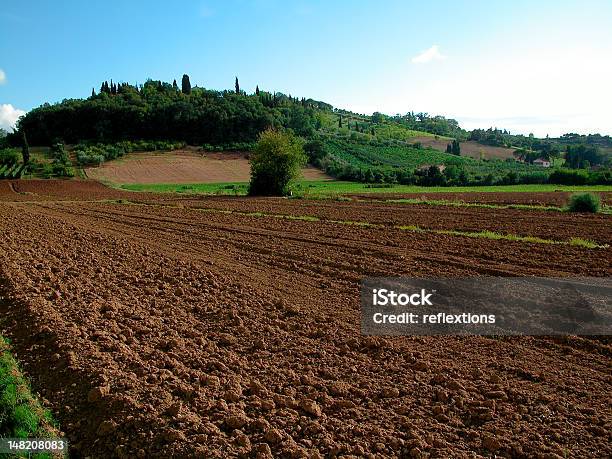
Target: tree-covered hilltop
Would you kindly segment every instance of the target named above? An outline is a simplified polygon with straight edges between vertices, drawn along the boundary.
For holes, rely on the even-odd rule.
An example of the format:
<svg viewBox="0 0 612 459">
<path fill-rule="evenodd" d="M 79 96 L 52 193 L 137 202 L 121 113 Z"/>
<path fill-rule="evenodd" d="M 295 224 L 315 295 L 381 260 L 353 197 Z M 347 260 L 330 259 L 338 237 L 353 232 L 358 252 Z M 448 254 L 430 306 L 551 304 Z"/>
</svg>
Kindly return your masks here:
<svg viewBox="0 0 612 459">
<path fill-rule="evenodd" d="M 27 132 L 31 145 L 51 145 L 59 141 L 71 144 L 86 141 L 105 143 L 129 140 L 179 140 L 194 144 L 225 145 L 235 143 L 254 142 L 260 132 L 270 127 L 290 128 L 297 134 L 307 138 L 323 127 L 371 133 L 378 137 L 392 136 L 401 141 L 413 135 L 410 130 L 466 139 L 467 133 L 460 129 L 456 120 L 421 113 L 390 117 L 378 113 L 368 116 L 337 109 L 324 102 L 261 90 L 257 86 L 254 93 L 248 94 L 241 89 L 237 77 L 234 90 L 218 91 L 191 86 L 188 75 L 183 75 L 180 88 L 175 79 L 172 83 L 150 80 L 142 85 L 132 85 L 125 83 L 103 82 L 98 91 L 93 90 L 88 99 L 67 99 L 57 104 L 45 104 L 28 112 L 18 123 L 16 132 L 12 137 L 13 144 L 18 144 L 23 131 Z"/>
<path fill-rule="evenodd" d="M 255 94 L 247 94 L 236 85 L 236 91 L 217 91 L 191 86 L 185 74 L 180 90 L 177 84 L 151 80 L 140 86 L 104 82 L 97 94 L 93 90 L 91 97 L 84 99 L 69 99 L 56 104 L 45 104 L 29 112 L 19 120 L 15 137 L 19 138 L 20 132 L 26 131 L 31 145 L 49 145 L 57 142 L 74 143 L 89 141 L 108 143 L 124 140 L 160 140 L 175 139 L 194 144 L 220 144 L 255 141 L 259 133 L 270 127 L 283 127 L 293 129 L 297 135 L 309 137 L 320 123 L 318 112 L 333 109 L 330 105 L 310 99 L 299 99 L 279 93 L 272 93 L 258 90 Z"/>
</svg>

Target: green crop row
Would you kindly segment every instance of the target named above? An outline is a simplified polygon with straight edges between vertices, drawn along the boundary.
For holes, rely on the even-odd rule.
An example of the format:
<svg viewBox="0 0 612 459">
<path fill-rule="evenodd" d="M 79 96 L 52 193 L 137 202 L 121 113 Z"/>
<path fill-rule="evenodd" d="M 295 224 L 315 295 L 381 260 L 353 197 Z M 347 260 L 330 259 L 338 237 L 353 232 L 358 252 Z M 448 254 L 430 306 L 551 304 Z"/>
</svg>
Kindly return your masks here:
<svg viewBox="0 0 612 459">
<path fill-rule="evenodd" d="M 27 165 L 17 164 L 11 165 L 5 165 L 0 168 L 0 179 L 18 179 L 22 177 L 25 173 L 27 169 Z"/>
</svg>

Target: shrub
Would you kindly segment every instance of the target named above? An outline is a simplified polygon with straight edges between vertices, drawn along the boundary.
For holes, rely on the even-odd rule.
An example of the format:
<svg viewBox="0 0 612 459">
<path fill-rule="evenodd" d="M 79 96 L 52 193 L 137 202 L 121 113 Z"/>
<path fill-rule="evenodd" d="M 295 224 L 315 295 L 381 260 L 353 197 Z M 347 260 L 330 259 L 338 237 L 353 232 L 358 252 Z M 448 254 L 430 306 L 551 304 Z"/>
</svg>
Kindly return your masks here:
<svg viewBox="0 0 612 459">
<path fill-rule="evenodd" d="M 52 174 L 58 177 L 74 177 L 74 171 L 70 165 L 59 161 L 54 161 L 51 165 L 52 170 Z"/>
<path fill-rule="evenodd" d="M 41 163 L 39 167 L 39 172 L 42 177 L 48 179 L 52 177 L 53 173 L 53 166 L 49 163 Z"/>
<path fill-rule="evenodd" d="M 582 185 L 587 184 L 588 180 L 588 172 L 580 170 L 558 169 L 551 174 L 549 178 L 549 183 L 555 184 L 572 185 Z"/>
<path fill-rule="evenodd" d="M 303 140 L 288 132 L 281 132 L 273 130 L 266 130 L 260 134 L 259 139 L 250 158 L 251 172 L 251 179 L 249 187 L 249 195 L 283 196 L 289 194 L 291 182 L 298 178 L 300 172 L 300 168 L 306 164 L 307 158 L 303 149 Z"/>
<path fill-rule="evenodd" d="M 66 158 L 67 158 L 67 154 L 64 147 L 64 143 L 58 142 L 52 145 L 50 152 L 51 156 L 55 159 L 62 161 Z"/>
<path fill-rule="evenodd" d="M 2 149 L 4 150 L 0 150 L 0 165 L 11 165 L 16 164 L 19 160 L 19 155 L 16 150 L 10 149 Z"/>
<path fill-rule="evenodd" d="M 589 175 L 589 184 L 596 185 L 612 185 L 612 170 L 600 170 L 602 171 L 590 172 Z"/>
<path fill-rule="evenodd" d="M 595 213 L 599 212 L 600 206 L 600 201 L 599 196 L 589 193 L 585 193 L 583 194 L 577 194 L 572 196 L 569 203 L 568 210 L 571 212 L 576 212 Z"/>
</svg>

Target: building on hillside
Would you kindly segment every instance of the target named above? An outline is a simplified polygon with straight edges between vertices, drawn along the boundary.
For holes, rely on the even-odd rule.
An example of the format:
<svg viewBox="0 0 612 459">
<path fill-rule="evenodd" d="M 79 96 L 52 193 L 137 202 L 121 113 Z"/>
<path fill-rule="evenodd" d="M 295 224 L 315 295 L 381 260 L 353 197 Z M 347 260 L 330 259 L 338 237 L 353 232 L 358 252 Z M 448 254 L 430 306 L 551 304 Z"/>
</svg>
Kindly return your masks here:
<svg viewBox="0 0 612 459">
<path fill-rule="evenodd" d="M 535 165 L 536 165 L 547 168 L 551 166 L 551 162 L 548 160 L 542 158 L 538 158 L 533 161 L 534 166 Z"/>
<path fill-rule="evenodd" d="M 430 164 L 425 164 L 418 167 L 417 168 L 418 171 L 425 171 L 429 170 L 430 167 L 434 166 L 438 168 L 438 169 L 441 173 L 445 171 L 446 166 L 443 164 L 432 165 Z"/>
</svg>

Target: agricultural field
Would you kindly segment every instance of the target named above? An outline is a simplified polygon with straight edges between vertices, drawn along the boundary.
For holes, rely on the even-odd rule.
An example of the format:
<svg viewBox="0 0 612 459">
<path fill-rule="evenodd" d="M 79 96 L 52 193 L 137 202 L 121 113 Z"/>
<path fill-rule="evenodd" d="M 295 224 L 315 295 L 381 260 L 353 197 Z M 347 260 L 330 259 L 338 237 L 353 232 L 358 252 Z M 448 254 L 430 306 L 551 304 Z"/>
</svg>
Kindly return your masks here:
<svg viewBox="0 0 612 459">
<path fill-rule="evenodd" d="M 431 149 L 425 149 L 421 150 L 410 146 L 389 146 L 369 145 L 332 139 L 328 143 L 328 150 L 331 155 L 358 168 L 361 167 L 379 166 L 384 167 L 413 169 L 420 166 L 443 163 L 458 157 Z"/>
<path fill-rule="evenodd" d="M 401 142 L 372 142 L 362 135 L 355 134 L 352 138 L 329 137 L 324 140 L 326 156 L 319 160 L 324 171 L 335 177 L 359 182 L 378 183 L 415 183 L 415 174 L 422 177 L 431 166 L 437 166 L 441 174 L 445 175 L 444 182 L 455 185 L 500 185 L 518 183 L 546 183 L 552 170 L 529 164 L 520 163 L 507 156 L 504 160 L 497 157 L 477 159 L 464 155 L 454 155 L 428 146 L 424 147 L 420 142 L 411 143 Z M 416 182 L 420 184 L 430 185 L 438 183 L 426 183 Z"/>
<path fill-rule="evenodd" d="M 104 182 L 116 184 L 169 184 L 244 182 L 248 182 L 250 177 L 250 169 L 247 152 L 200 152 L 192 149 L 161 153 L 142 152 L 130 154 L 122 158 L 104 163 L 98 167 L 88 167 L 84 169 L 87 177 Z M 319 170 L 311 166 L 303 169 L 304 180 L 319 180 L 332 179 Z"/>
<path fill-rule="evenodd" d="M 0 181 L 0 229 L 4 235 L 0 265 L 3 330 L 35 394 L 58 421 L 76 457 L 329 457 L 347 455 L 362 457 L 610 457 L 609 427 L 612 414 L 609 398 L 610 341 L 604 337 L 368 337 L 360 333 L 359 282 L 367 276 L 457 277 L 488 276 L 609 277 L 612 273 L 612 215 L 578 214 L 534 208 L 489 208 L 409 203 L 415 195 L 351 195 L 350 200 L 220 197 L 183 193 L 148 193 L 108 188 L 90 180 Z M 461 192 L 460 202 L 524 204 L 533 196 L 533 206 L 560 206 L 563 193 L 542 189 L 537 193 Z M 448 192 L 417 196 L 452 199 Z M 610 199 L 610 187 L 601 196 Z"/>
<path fill-rule="evenodd" d="M 513 152 L 516 150 L 511 148 L 484 145 L 475 141 L 460 141 L 461 156 L 469 157 L 475 159 L 503 159 L 514 158 Z M 417 142 L 421 143 L 423 147 L 429 147 L 444 152 L 446 151 L 447 145 L 453 140 L 448 138 L 437 136 L 415 136 L 411 141 Z"/>
</svg>

